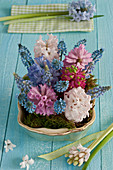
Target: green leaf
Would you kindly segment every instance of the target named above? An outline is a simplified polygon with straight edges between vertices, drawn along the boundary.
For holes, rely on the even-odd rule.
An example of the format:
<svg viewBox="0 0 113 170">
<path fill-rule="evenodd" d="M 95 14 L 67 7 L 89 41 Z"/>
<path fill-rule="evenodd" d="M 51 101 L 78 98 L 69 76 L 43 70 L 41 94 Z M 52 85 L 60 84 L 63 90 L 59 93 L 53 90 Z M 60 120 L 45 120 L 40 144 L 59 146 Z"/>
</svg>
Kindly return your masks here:
<svg viewBox="0 0 113 170">
<path fill-rule="evenodd" d="M 41 155 L 37 157 L 45 159 L 49 161 L 57 158 L 67 153 L 68 153 L 68 151 L 72 146 L 76 146 L 80 143 L 83 145 L 87 144 L 87 143 L 100 137 L 104 132 L 105 131 L 102 131 L 95 133 L 85 137 L 75 142 L 65 146 L 61 148 L 47 154 Z"/>
</svg>

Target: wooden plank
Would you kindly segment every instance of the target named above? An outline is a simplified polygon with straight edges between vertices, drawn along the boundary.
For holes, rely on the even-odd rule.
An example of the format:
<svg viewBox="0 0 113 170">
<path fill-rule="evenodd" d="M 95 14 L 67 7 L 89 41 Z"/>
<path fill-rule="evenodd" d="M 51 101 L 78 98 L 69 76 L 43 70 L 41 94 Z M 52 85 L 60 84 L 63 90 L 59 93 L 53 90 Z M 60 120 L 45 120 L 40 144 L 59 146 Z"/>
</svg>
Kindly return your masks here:
<svg viewBox="0 0 113 170">
<path fill-rule="evenodd" d="M 1 89 L 0 96 L 0 161 L 1 163 L 2 149 L 4 141 L 5 133 L 7 125 L 11 99 L 13 83 L 14 78 L 13 77 L 12 73 L 15 71 L 17 59 L 18 57 L 17 48 L 16 43 L 17 45 L 19 41 L 20 42 L 21 35 L 20 34 L 16 35 L 12 34 L 7 34 L 7 27 L 3 27 L 2 23 L 0 23 L 0 91 Z M 21 0 L 18 2 L 13 1 L 15 0 L 6 1 L 8 0 L 1 0 L 0 3 L 0 17 L 10 15 L 10 11 L 12 4 L 25 4 L 26 1 Z"/>
<path fill-rule="evenodd" d="M 99 75 L 100 79 L 100 84 L 103 85 L 113 85 L 113 52 L 112 48 L 113 44 L 113 21 L 112 23 L 113 13 L 112 9 L 113 5 L 113 1 L 111 0 L 110 0 L 106 2 L 106 0 L 98 0 L 97 3 L 98 11 L 97 9 L 98 14 L 103 14 L 105 15 L 102 20 L 98 20 L 98 38 L 99 48 L 102 47 L 105 49 L 105 52 L 102 59 L 100 63 Z M 100 114 L 101 122 L 100 120 L 101 129 L 104 129 L 108 127 L 113 121 L 113 89 L 112 89 L 100 98 Z M 113 151 L 112 153 L 113 147 L 113 139 L 102 149 L 101 154 L 102 152 L 102 166 L 101 168 L 105 170 L 112 169 L 113 169 L 113 160 L 112 162 L 113 155 Z"/>
</svg>

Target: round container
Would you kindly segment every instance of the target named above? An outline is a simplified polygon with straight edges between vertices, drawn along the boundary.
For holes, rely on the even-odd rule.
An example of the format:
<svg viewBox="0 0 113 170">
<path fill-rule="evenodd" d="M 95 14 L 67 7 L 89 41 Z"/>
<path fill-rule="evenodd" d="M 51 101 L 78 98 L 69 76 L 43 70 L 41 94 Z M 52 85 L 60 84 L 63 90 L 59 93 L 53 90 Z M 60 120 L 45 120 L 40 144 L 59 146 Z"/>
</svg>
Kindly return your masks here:
<svg viewBox="0 0 113 170">
<path fill-rule="evenodd" d="M 46 141 L 74 141 L 78 140 L 86 135 L 87 132 L 93 123 L 94 123 L 95 119 L 95 111 L 93 107 L 93 112 L 92 119 L 87 123 L 83 126 L 79 128 L 68 129 L 68 128 L 53 129 L 45 128 L 33 128 L 28 126 L 24 124 L 23 125 L 24 114 L 25 114 L 23 109 L 19 103 L 18 101 L 18 111 L 19 109 L 18 116 L 18 122 L 19 124 L 24 130 L 25 131 L 31 136 L 39 140 Z"/>
</svg>

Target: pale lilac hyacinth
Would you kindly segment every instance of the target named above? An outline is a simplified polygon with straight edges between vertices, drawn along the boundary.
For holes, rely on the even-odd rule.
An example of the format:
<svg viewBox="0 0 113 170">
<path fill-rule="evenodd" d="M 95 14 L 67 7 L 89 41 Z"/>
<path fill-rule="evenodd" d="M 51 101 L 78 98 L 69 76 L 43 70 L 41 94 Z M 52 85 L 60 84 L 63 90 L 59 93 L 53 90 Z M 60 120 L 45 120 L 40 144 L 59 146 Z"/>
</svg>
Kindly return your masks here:
<svg viewBox="0 0 113 170">
<path fill-rule="evenodd" d="M 36 86 L 38 87 L 31 87 L 30 92 L 29 90 L 28 96 L 29 100 L 31 100 L 36 106 L 36 111 L 35 109 L 36 114 L 45 115 L 49 115 L 47 116 L 54 114 L 54 102 L 55 102 L 57 98 L 56 94 L 52 88 L 53 87 L 48 87 L 45 83 L 44 85 L 40 85 L 40 87 Z"/>
<path fill-rule="evenodd" d="M 72 66 L 70 65 L 74 65 L 79 68 L 84 69 L 87 64 L 92 61 L 91 54 L 92 53 L 90 53 L 85 49 L 85 45 L 81 44 L 80 45 L 77 49 L 77 47 L 70 51 L 68 55 L 64 57 L 66 58 L 64 59 L 63 63 L 64 61 L 64 66 L 67 67 Z"/>
<path fill-rule="evenodd" d="M 89 148 L 83 147 L 80 143 L 77 147 L 73 146 L 69 151 L 69 153 L 65 155 L 65 157 L 69 157 L 68 161 L 67 159 L 68 164 L 72 164 L 72 162 L 74 166 L 79 165 L 77 166 L 81 166 L 83 163 L 88 161 L 90 154 L 91 150 Z"/>
<path fill-rule="evenodd" d="M 53 34 L 48 34 L 49 38 L 48 40 L 44 41 L 43 42 L 41 34 L 38 41 L 37 39 L 36 47 L 35 45 L 34 49 L 35 57 L 36 58 L 43 56 L 45 58 L 43 59 L 48 59 L 51 63 L 54 58 L 55 58 L 59 60 L 58 47 L 57 49 L 58 44 L 58 40 L 57 37 L 52 35 Z"/>
<path fill-rule="evenodd" d="M 64 99 L 66 102 L 65 117 L 69 120 L 73 120 L 75 122 L 80 122 L 85 118 L 88 116 L 89 118 L 89 111 L 92 106 L 91 102 L 90 104 L 91 98 L 91 96 L 86 94 L 84 90 L 85 89 L 83 89 L 80 87 L 76 88 L 74 88 L 69 91 L 64 93 Z"/>
</svg>

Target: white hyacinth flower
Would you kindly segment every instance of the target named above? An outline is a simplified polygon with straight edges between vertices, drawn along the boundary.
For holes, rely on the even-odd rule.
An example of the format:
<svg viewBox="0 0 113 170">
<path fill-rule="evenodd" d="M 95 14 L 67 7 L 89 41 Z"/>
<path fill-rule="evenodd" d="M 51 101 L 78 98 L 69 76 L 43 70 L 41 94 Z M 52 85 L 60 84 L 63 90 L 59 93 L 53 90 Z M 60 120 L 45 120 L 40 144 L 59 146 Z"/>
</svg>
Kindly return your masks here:
<svg viewBox="0 0 113 170">
<path fill-rule="evenodd" d="M 5 152 L 8 152 L 10 149 L 12 152 L 14 147 L 15 149 L 16 145 L 12 144 L 10 140 L 9 139 L 6 141 L 5 142 L 6 145 L 4 146 L 5 150 Z"/>
<path fill-rule="evenodd" d="M 64 93 L 64 99 L 66 102 L 65 117 L 69 120 L 73 120 L 75 122 L 79 122 L 83 121 L 84 118 L 89 117 L 89 111 L 92 107 L 92 104 L 90 103 L 91 99 L 91 96 L 86 94 L 84 89 L 83 89 L 80 87 L 76 88 L 74 88 L 69 91 Z"/>
<path fill-rule="evenodd" d="M 34 162 L 34 161 L 31 157 L 30 161 L 28 155 L 25 156 L 25 158 L 24 156 L 22 160 L 24 161 L 20 163 L 21 167 L 21 168 L 25 168 L 26 166 L 26 170 L 29 170 L 29 166 L 35 163 Z"/>
<path fill-rule="evenodd" d="M 42 38 L 41 34 L 38 41 L 37 39 L 36 46 L 34 48 L 35 59 L 36 58 L 43 56 L 45 58 L 43 59 L 48 59 L 51 63 L 54 58 L 55 58 L 59 60 L 58 47 L 57 48 L 58 44 L 58 40 L 57 37 L 52 35 L 53 34 L 46 34 L 49 36 L 48 40 L 43 41 Z"/>
<path fill-rule="evenodd" d="M 65 157 L 69 157 L 68 161 L 67 159 L 68 164 L 72 164 L 72 162 L 74 166 L 79 165 L 77 166 L 81 166 L 85 161 L 86 163 L 89 158 L 91 150 L 89 148 L 83 147 L 80 143 L 77 147 L 73 146 L 69 151 L 69 153 L 65 155 Z"/>
</svg>

